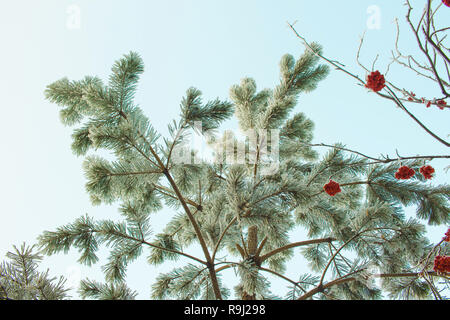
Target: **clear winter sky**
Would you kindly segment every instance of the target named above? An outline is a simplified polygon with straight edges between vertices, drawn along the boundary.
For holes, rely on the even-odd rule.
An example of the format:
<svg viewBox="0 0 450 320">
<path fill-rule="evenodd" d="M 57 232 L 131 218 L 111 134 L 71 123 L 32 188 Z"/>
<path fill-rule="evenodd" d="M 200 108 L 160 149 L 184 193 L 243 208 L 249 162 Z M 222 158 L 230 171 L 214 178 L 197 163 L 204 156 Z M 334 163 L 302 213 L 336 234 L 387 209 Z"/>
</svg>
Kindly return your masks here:
<svg viewBox="0 0 450 320">
<path fill-rule="evenodd" d="M 34 243 L 37 236 L 45 230 L 54 230 L 86 213 L 98 219 L 119 219 L 116 206 L 92 206 L 84 188 L 85 180 L 81 166 L 83 159 L 72 154 L 70 148 L 72 130 L 59 122 L 59 107 L 44 100 L 44 91 L 47 85 L 65 76 L 74 80 L 89 75 L 96 75 L 106 80 L 113 62 L 131 50 L 140 53 L 145 63 L 145 71 L 139 84 L 136 101 L 150 118 L 155 128 L 163 134 L 167 133 L 167 123 L 179 115 L 179 103 L 187 88 L 194 85 L 204 93 L 204 100 L 217 98 L 227 99 L 230 86 L 249 76 L 255 78 L 259 89 L 275 86 L 279 78 L 278 62 L 283 54 L 288 53 L 298 57 L 305 49 L 285 23 L 297 21 L 295 28 L 310 41 L 316 41 L 323 45 L 326 56 L 344 63 L 348 69 L 364 78 L 366 73 L 356 64 L 355 58 L 361 34 L 366 33 L 360 59 L 370 67 L 376 55 L 381 54 L 375 67 L 384 73 L 394 45 L 395 35 L 394 17 L 399 17 L 402 31 L 400 45 L 405 53 L 418 53 L 405 23 L 406 8 L 401 0 L 349 0 L 341 1 L 271 0 L 168 0 L 162 1 L 118 0 L 49 0 L 33 1 L 0 1 L 0 109 L 0 169 L 0 261 L 13 244 Z M 333 70 L 313 93 L 302 95 L 296 110 L 305 112 L 316 124 L 314 142 L 330 143 L 343 142 L 350 148 L 372 156 L 387 154 L 394 158 L 396 149 L 402 156 L 417 155 L 448 154 L 448 149 L 429 136 L 393 104 L 369 92 L 343 73 Z M 52 275 L 65 275 L 73 281 L 79 277 L 103 280 L 99 267 L 106 262 L 104 253 L 99 264 L 91 268 L 77 265 L 77 251 L 45 258 L 43 266 L 51 268 Z M 172 265 L 155 268 L 148 265 L 143 256 L 129 267 L 128 285 L 139 292 L 139 299 L 149 298 L 151 285 L 158 273 L 171 269 Z M 435 86 L 400 67 L 393 66 L 388 78 L 400 86 L 413 90 L 419 96 L 433 97 L 439 94 Z M 449 112 L 412 103 L 409 109 L 436 133 L 446 138 L 449 133 Z M 449 182 L 449 174 L 442 170 L 449 162 L 431 161 L 437 172 L 433 184 Z M 287 275 L 293 279 L 306 270 L 303 259 L 297 258 L 289 264 Z M 156 232 L 175 213 L 167 208 L 152 219 Z M 429 228 L 429 238 L 435 242 L 442 238 L 447 226 Z M 275 293 L 283 295 L 287 284 L 276 279 L 272 288 Z M 299 229 L 291 235 L 294 241 L 304 240 L 304 233 Z M 440 21 L 449 21 L 450 9 L 443 7 Z M 423 1 L 412 1 L 416 14 L 422 10 Z M 224 276 L 234 278 L 231 270 Z M 376 24 L 378 10 L 380 25 Z"/>
</svg>

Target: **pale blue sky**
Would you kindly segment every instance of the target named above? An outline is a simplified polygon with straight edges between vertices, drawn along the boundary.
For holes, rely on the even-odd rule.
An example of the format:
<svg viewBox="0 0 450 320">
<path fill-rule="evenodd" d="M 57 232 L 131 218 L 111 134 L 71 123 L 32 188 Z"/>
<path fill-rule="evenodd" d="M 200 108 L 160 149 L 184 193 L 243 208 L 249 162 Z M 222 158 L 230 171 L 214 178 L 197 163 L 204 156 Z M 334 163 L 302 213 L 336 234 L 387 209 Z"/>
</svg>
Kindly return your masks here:
<svg viewBox="0 0 450 320">
<path fill-rule="evenodd" d="M 71 129 L 61 125 L 57 106 L 44 101 L 45 86 L 65 76 L 71 79 L 79 79 L 86 75 L 96 75 L 106 80 L 115 60 L 132 50 L 138 52 L 145 62 L 145 72 L 140 82 L 136 99 L 158 130 L 164 135 L 167 123 L 178 116 L 180 100 L 188 87 L 194 86 L 203 91 L 204 99 L 215 98 L 227 99 L 229 87 L 248 75 L 255 79 L 260 89 L 273 86 L 278 80 L 278 62 L 283 54 L 288 53 L 298 56 L 303 52 L 303 46 L 285 23 L 297 21 L 296 29 L 309 40 L 323 44 L 325 55 L 346 64 L 350 70 L 364 77 L 364 71 L 357 66 L 355 58 L 360 36 L 367 29 L 368 7 L 375 5 L 381 10 L 380 29 L 368 29 L 361 57 L 369 66 L 377 53 L 381 54 L 377 66 L 384 73 L 394 44 L 395 34 L 394 17 L 399 17 L 402 29 L 401 45 L 405 52 L 413 49 L 412 42 L 404 22 L 405 8 L 402 1 L 383 0 L 309 1 L 302 0 L 258 1 L 241 0 L 213 1 L 209 0 L 173 1 L 49 0 L 33 1 L 17 0 L 0 2 L 0 70 L 1 110 L 0 125 L 1 149 L 0 166 L 3 171 L 0 186 L 1 195 L 0 254 L 1 258 L 13 245 L 26 241 L 31 244 L 43 230 L 52 230 L 86 213 L 97 218 L 120 218 L 114 206 L 92 207 L 84 190 L 85 179 L 81 168 L 82 158 L 76 158 L 70 151 Z M 313 93 L 302 96 L 296 110 L 305 112 L 316 124 L 314 141 L 327 143 L 344 142 L 348 147 L 373 156 L 388 153 L 393 157 L 397 148 L 401 155 L 430 154 L 445 154 L 445 147 L 435 141 L 392 104 L 356 85 L 354 80 L 336 70 Z M 129 268 L 129 286 L 139 291 L 139 298 L 149 298 L 151 284 L 159 271 L 168 271 L 169 267 L 154 268 L 147 265 L 144 256 Z M 45 266 L 50 266 L 53 274 L 65 274 L 70 267 L 80 267 L 81 276 L 102 280 L 99 265 L 91 268 L 76 265 L 77 254 L 46 257 Z M 433 86 L 396 66 L 389 74 L 394 83 L 415 91 L 418 96 L 434 97 L 440 93 Z M 422 105 L 411 105 L 410 110 L 440 136 L 448 136 L 448 110 L 427 109 Z M 80 9 L 80 29 L 72 29 L 67 27 L 70 5 Z M 446 161 L 432 161 L 437 173 L 433 183 L 449 182 L 448 175 L 443 171 Z M 288 275 L 295 279 L 302 268 L 302 260 L 294 260 L 288 270 Z M 173 212 L 166 210 L 152 219 L 156 227 L 161 226 Z M 429 228 L 432 241 L 439 241 L 447 227 Z M 277 293 L 284 293 L 285 283 L 277 281 L 272 288 Z M 444 8 L 443 21 L 450 17 L 449 9 Z M 303 235 L 297 231 L 292 238 L 298 242 Z M 414 1 L 419 12 L 423 1 Z"/>
</svg>

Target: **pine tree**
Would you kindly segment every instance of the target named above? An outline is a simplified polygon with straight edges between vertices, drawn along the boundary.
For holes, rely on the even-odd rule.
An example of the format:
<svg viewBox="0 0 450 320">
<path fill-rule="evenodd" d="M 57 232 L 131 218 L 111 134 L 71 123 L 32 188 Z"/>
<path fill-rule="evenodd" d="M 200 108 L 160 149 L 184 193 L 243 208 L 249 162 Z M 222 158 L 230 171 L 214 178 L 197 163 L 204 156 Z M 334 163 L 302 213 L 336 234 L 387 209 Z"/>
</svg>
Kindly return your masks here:
<svg viewBox="0 0 450 320">
<path fill-rule="evenodd" d="M 65 285 L 66 280 L 62 277 L 58 279 L 49 277 L 49 271 L 43 272 L 39 272 L 37 269 L 39 263 L 42 259 L 42 255 L 35 252 L 35 246 L 28 246 L 24 243 L 20 248 L 15 247 L 13 252 L 8 252 L 6 256 L 9 259 L 0 264 L 0 300 L 59 300 L 68 298 L 67 289 Z"/>
<path fill-rule="evenodd" d="M 314 124 L 303 112 L 293 113 L 300 95 L 314 90 L 329 71 L 327 66 L 318 64 L 321 47 L 314 43 L 297 59 L 287 54 L 280 60 L 280 82 L 275 88 L 258 91 L 254 79 L 246 78 L 230 89 L 230 101 L 213 100 L 203 103 L 199 89 L 189 88 L 181 102 L 181 118 L 169 125 L 170 137 L 161 138 L 142 111 L 133 101 L 139 77 L 145 68 L 138 54 L 131 52 L 115 63 L 107 85 L 98 77 L 86 77 L 79 81 L 60 79 L 47 87 L 46 99 L 63 107 L 60 120 L 66 125 L 74 126 L 72 149 L 77 156 L 85 156 L 84 169 L 87 178 L 86 189 L 94 204 L 119 203 L 123 221 L 97 220 L 85 215 L 70 224 L 42 234 L 39 241 L 44 253 L 53 254 L 75 248 L 80 252 L 79 262 L 88 265 L 98 262 L 97 252 L 102 244 L 110 248 L 109 260 L 103 267 L 106 284 L 85 279 L 80 286 L 81 297 L 131 299 L 136 296 L 125 283 L 128 264 L 144 254 L 151 265 L 159 265 L 183 257 L 190 259 L 190 264 L 159 275 L 152 287 L 152 299 L 227 299 L 233 289 L 236 297 L 244 299 L 377 299 L 386 296 L 392 298 L 429 298 L 437 289 L 434 282 L 444 274 L 429 270 L 434 247 L 425 236 L 425 223 L 432 225 L 449 224 L 449 185 L 432 186 L 419 173 L 404 181 L 395 178 L 400 162 L 389 159 L 375 161 L 337 142 L 321 157 L 312 144 Z M 198 130 L 197 123 L 201 123 L 201 134 L 217 145 L 233 143 L 231 150 L 218 149 L 216 163 L 201 162 L 195 150 L 186 149 L 190 129 Z M 234 114 L 241 130 L 254 132 L 255 143 L 240 140 L 229 132 L 219 135 L 216 129 Z M 166 206 L 178 212 L 164 228 L 154 236 L 149 217 Z M 311 274 L 298 274 L 298 279 L 290 279 L 283 275 L 287 264 L 300 254 L 308 261 Z M 276 276 L 289 284 L 288 293 L 271 293 L 267 273 Z M 222 281 L 221 272 L 232 267 L 241 281 L 231 289 Z M 290 239 L 289 234 L 297 226 L 307 231 L 307 239 Z M 417 205 L 417 218 L 405 218 L 403 207 Z M 109 160 L 94 154 L 98 149 L 109 150 L 115 159 Z M 226 161 L 240 153 L 244 149 L 246 156 L 244 163 Z M 401 160 L 410 168 L 418 168 L 423 160 Z M 203 256 L 197 257 L 188 253 L 195 244 L 200 246 Z M 278 150 L 278 159 L 270 159 L 268 150 Z M 382 289 L 374 288 L 373 280 L 382 279 Z M 441 253 L 449 251 L 448 243 L 440 243 Z M 179 161 L 179 150 L 184 150 L 185 161 Z M 277 170 L 270 167 L 276 160 Z"/>
</svg>

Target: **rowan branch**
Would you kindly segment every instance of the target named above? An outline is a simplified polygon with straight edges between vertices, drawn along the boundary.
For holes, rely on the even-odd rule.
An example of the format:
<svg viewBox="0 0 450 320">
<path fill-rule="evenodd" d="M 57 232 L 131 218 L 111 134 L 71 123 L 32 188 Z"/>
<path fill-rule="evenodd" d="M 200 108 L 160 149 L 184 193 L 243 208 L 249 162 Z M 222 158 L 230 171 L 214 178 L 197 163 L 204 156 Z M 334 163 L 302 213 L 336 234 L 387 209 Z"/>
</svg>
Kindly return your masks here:
<svg viewBox="0 0 450 320">
<path fill-rule="evenodd" d="M 357 80 L 361 85 L 365 85 L 365 81 L 364 81 L 358 76 L 348 71 L 344 68 L 342 63 L 338 63 L 325 57 L 311 47 L 311 45 L 307 42 L 305 38 L 300 35 L 295 29 L 292 24 L 288 23 L 288 25 L 297 37 L 302 41 L 305 46 L 309 49 L 318 57 L 329 64 L 330 64 L 336 69 L 343 72 L 349 76 Z M 390 94 L 387 95 L 379 92 L 374 92 L 378 95 L 382 97 L 390 100 L 394 102 L 404 111 L 430 135 L 441 143 L 450 148 L 450 144 L 438 136 L 430 130 L 419 120 L 410 112 L 406 109 L 400 99 L 390 89 Z M 445 97 L 448 97 L 448 94 L 445 94 Z M 420 38 L 419 41 L 420 44 Z"/>
</svg>

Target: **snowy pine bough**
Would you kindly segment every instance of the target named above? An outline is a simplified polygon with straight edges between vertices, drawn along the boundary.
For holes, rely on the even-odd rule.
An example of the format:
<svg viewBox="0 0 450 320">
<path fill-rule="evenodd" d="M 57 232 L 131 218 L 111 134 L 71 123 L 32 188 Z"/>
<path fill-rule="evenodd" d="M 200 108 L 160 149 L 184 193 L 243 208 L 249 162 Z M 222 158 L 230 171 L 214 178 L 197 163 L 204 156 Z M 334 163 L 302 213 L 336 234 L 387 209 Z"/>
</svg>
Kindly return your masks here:
<svg viewBox="0 0 450 320">
<path fill-rule="evenodd" d="M 38 270 L 39 264 L 43 257 L 34 246 L 29 246 L 24 243 L 19 247 L 13 246 L 14 251 L 8 251 L 6 255 L 7 260 L 0 263 L 0 300 L 57 300 L 66 299 L 70 296 L 68 293 L 69 289 L 66 284 L 66 279 L 63 277 L 56 278 L 49 275 L 49 269 L 44 272 Z"/>
</svg>

